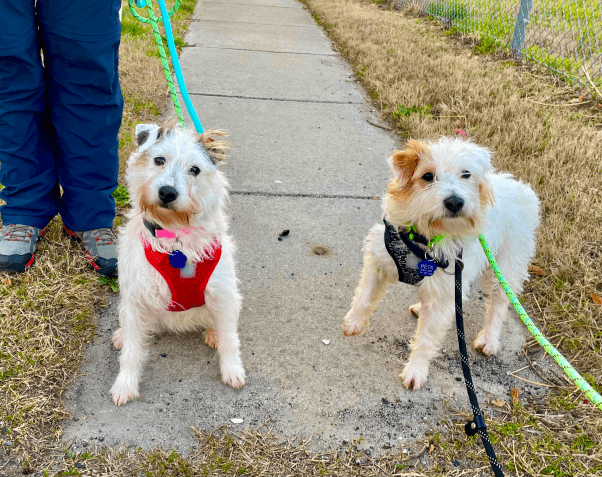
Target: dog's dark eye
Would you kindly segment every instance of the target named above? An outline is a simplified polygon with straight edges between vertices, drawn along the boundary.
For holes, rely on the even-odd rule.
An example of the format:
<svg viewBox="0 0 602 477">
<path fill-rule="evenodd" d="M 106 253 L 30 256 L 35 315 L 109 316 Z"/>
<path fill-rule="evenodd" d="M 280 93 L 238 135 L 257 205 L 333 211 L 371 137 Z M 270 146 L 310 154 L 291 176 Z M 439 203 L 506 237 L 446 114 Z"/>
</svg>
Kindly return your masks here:
<svg viewBox="0 0 602 477">
<path fill-rule="evenodd" d="M 465 170 L 463 172 L 462 170 L 461 178 L 465 179 L 469 179 L 471 177 L 471 173 L 469 171 Z"/>
<path fill-rule="evenodd" d="M 190 168 L 189 173 L 191 175 L 196 176 L 200 173 L 200 169 L 198 167 L 194 166 Z"/>
<path fill-rule="evenodd" d="M 160 166 L 164 165 L 166 161 L 164 157 L 155 157 L 154 160 L 155 165 Z"/>
<path fill-rule="evenodd" d="M 434 180 L 434 177 L 432 173 L 428 172 L 429 173 L 425 173 L 422 177 L 423 180 L 427 182 L 430 182 Z"/>
</svg>

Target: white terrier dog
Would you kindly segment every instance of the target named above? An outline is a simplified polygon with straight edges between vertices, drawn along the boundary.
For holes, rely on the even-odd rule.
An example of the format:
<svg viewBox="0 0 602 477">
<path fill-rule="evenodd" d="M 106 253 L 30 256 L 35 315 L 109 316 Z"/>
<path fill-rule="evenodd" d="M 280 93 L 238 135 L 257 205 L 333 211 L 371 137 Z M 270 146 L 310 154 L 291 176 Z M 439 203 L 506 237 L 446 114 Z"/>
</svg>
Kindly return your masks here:
<svg viewBox="0 0 602 477">
<path fill-rule="evenodd" d="M 418 317 L 417 332 L 411 343 L 410 359 L 400 376 L 407 388 L 419 389 L 427 380 L 430 360 L 437 354 L 441 343 L 454 318 L 454 260 L 463 249 L 463 299 L 467 299 L 471 285 L 479 276 L 483 277 L 482 287 L 486 298 L 485 325 L 474 341 L 474 347 L 485 355 L 496 354 L 500 348 L 500 332 L 510 303 L 489 266 L 478 239 L 480 232 L 485 235 L 501 269 L 516 295 L 521 294 L 523 281 L 528 278 L 528 265 L 535 253 L 535 232 L 539 222 L 539 200 L 528 184 L 514 180 L 510 174 L 493 173 L 489 150 L 462 139 L 443 138 L 431 144 L 410 140 L 405 151 L 396 151 L 389 160 L 393 175 L 383 201 L 385 218 L 396 230 L 411 226 L 429 241 L 441 238 L 432 248 L 432 256 L 448 260 L 451 265 L 445 271 L 440 268 L 419 283 L 417 289 L 420 302 L 410 307 L 410 312 Z M 371 230 L 364 244 L 364 269 L 350 310 L 344 319 L 343 333 L 348 336 L 362 334 L 369 322 L 369 318 L 390 284 L 398 281 L 398 269 L 385 247 L 384 237 L 385 225 L 376 225 Z"/>
<path fill-rule="evenodd" d="M 137 125 L 136 132 L 139 149 L 128 159 L 126 176 L 132 207 L 128 215 L 129 222 L 119 233 L 120 328 L 113 335 L 113 345 L 121 350 L 119 374 L 111 390 L 115 405 L 121 405 L 139 396 L 138 385 L 150 333 L 164 331 L 183 332 L 204 327 L 204 343 L 217 349 L 220 356 L 222 381 L 235 388 L 243 387 L 245 374 L 241 360 L 237 325 L 242 298 L 239 293 L 234 264 L 234 243 L 227 233 L 228 221 L 224 208 L 228 195 L 228 183 L 216 164 L 225 157 L 226 142 L 212 140 L 211 135 L 223 136 L 222 131 L 211 131 L 198 135 L 186 131 L 172 122 L 161 127 L 154 125 Z"/>
</svg>

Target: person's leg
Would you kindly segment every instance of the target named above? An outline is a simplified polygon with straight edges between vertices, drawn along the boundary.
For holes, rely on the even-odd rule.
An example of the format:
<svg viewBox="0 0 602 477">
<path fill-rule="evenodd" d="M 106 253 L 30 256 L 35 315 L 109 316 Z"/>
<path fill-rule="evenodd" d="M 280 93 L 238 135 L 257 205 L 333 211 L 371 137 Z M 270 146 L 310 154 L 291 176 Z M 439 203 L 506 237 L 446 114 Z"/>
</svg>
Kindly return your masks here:
<svg viewBox="0 0 602 477">
<path fill-rule="evenodd" d="M 52 149 L 52 128 L 45 129 L 46 119 L 44 81 L 34 8 L 35 0 L 3 0 L 0 4 L 0 30 L 2 34 L 0 45 L 0 183 L 3 187 L 0 191 L 0 198 L 7 203 L 0 208 L 0 213 L 3 225 L 20 224 L 43 229 L 58 212 L 58 185 L 54 153 Z"/>
<path fill-rule="evenodd" d="M 56 130 L 59 150 L 57 160 L 58 176 L 63 192 L 59 211 L 67 229 L 85 231 L 112 227 L 116 207 L 111 193 L 116 189 L 119 164 L 117 135 L 121 123 L 123 104 L 118 75 L 118 53 L 120 37 L 119 9 L 121 2 L 117 0 L 104 1 L 90 0 L 40 0 L 39 9 L 49 105 L 53 124 Z"/>
</svg>

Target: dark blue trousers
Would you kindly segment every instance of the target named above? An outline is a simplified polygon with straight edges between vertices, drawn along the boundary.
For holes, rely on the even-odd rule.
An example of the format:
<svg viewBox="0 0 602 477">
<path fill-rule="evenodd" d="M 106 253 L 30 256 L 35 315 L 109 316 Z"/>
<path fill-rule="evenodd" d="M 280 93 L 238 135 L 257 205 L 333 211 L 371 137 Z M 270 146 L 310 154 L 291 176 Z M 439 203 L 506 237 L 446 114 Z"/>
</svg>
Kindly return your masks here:
<svg viewBox="0 0 602 477">
<path fill-rule="evenodd" d="M 112 226 L 115 210 L 112 192 L 116 189 L 119 164 L 117 136 L 122 117 L 123 103 L 118 74 L 118 52 L 121 28 L 118 15 L 121 0 L 0 0 L 0 182 L 4 187 L 0 192 L 0 198 L 7 202 L 0 210 L 3 224 L 23 224 L 43 228 L 58 212 L 67 227 L 73 230 L 87 230 Z"/>
</svg>

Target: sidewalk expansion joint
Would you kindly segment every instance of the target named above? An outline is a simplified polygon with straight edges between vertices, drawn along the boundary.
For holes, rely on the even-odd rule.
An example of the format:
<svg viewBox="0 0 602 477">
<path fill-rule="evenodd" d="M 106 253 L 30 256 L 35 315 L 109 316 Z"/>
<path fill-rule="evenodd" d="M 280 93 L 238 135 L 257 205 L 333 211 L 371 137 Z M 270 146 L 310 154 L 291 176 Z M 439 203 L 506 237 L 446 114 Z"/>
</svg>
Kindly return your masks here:
<svg viewBox="0 0 602 477">
<path fill-rule="evenodd" d="M 340 194 L 322 194 L 300 193 L 284 193 L 272 192 L 250 191 L 230 191 L 230 195 L 243 195 L 250 196 L 273 197 L 288 197 L 299 198 L 340 199 L 369 200 L 380 200 L 381 197 Z"/>
<path fill-rule="evenodd" d="M 263 52 L 279 54 L 297 55 L 318 56 L 338 56 L 338 53 L 334 52 L 330 53 L 317 53 L 305 52 L 283 51 L 265 50 L 261 49 L 243 48 L 226 47 L 212 46 L 197 46 L 196 44 L 186 45 L 185 49 L 186 48 L 195 48 L 216 49 L 227 50 L 242 51 L 246 51 Z"/>
<path fill-rule="evenodd" d="M 312 100 L 279 98 L 267 97 L 258 97 L 238 95 L 217 94 L 207 93 L 203 93 L 189 92 L 190 95 L 199 96 L 214 97 L 231 98 L 242 99 L 257 100 L 270 101 L 287 102 L 308 103 L 331 104 L 345 104 L 343 105 L 352 104 L 359 105 L 364 104 L 363 102 L 347 101 Z"/>
<path fill-rule="evenodd" d="M 266 8 L 278 8 L 287 9 L 304 10 L 301 8 L 295 7 L 291 7 L 272 5 L 261 5 L 250 3 L 228 3 L 224 5 L 232 6 L 248 6 Z M 209 4 L 216 4 L 223 5 L 225 4 L 222 2 L 203 2 L 204 5 Z"/>
<path fill-rule="evenodd" d="M 306 28 L 319 29 L 318 25 L 303 25 L 295 24 L 297 25 L 289 24 L 278 24 L 258 22 L 233 21 L 231 20 L 220 20 L 204 19 L 194 19 L 190 22 L 208 22 L 217 23 L 240 24 L 252 25 L 269 26 L 287 27 L 298 28 Z"/>
</svg>

